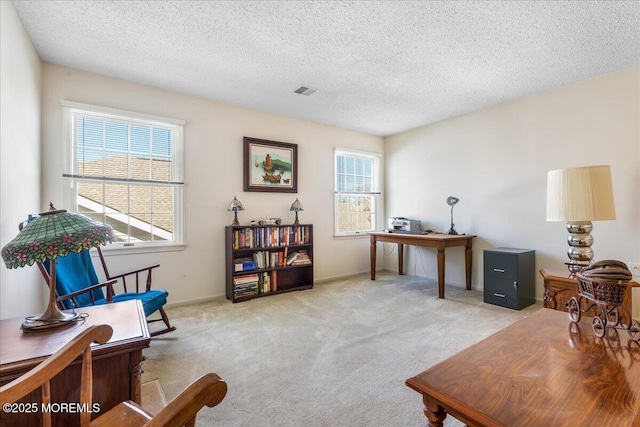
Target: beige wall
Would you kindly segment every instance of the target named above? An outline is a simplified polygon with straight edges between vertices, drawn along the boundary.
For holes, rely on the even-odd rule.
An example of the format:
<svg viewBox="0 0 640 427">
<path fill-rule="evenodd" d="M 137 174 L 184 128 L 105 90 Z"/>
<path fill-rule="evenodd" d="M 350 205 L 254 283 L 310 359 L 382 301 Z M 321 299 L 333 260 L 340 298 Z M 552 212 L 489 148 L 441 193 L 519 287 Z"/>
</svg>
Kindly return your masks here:
<svg viewBox="0 0 640 427">
<path fill-rule="evenodd" d="M 240 223 L 248 224 L 250 220 L 270 216 L 280 216 L 286 224 L 293 222 L 294 214 L 288 209 L 297 196 L 306 210 L 300 213 L 300 221 L 314 224 L 314 270 L 316 281 L 368 271 L 369 265 L 368 239 L 364 238 L 333 239 L 333 150 L 336 146 L 370 151 L 383 155 L 383 138 L 336 128 L 301 120 L 250 110 L 157 89 L 45 63 L 43 69 L 42 111 L 43 115 L 43 170 L 44 182 L 42 203 L 62 201 L 63 171 L 62 118 L 61 101 L 65 100 L 92 104 L 185 120 L 185 161 L 186 247 L 183 251 L 110 257 L 110 270 L 115 273 L 129 268 L 159 262 L 161 266 L 154 279 L 155 284 L 170 291 L 170 304 L 203 299 L 224 295 L 224 227 L 232 222 L 234 216 L 225 210 L 235 195 L 244 205 L 245 211 L 239 213 Z M 299 185 L 297 194 L 243 192 L 243 136 L 248 136 L 298 144 Z"/>
<path fill-rule="evenodd" d="M 473 288 L 483 289 L 483 249 L 497 247 L 512 247 L 536 249 L 536 268 L 565 268 L 566 238 L 565 223 L 545 221 L 546 174 L 548 170 L 585 165 L 611 164 L 617 217 L 615 221 L 594 222 L 594 258 L 640 262 L 640 66 L 631 69 L 517 100 L 386 138 L 386 203 L 388 215 L 415 218 L 434 229 L 447 231 L 450 220 L 446 197 L 452 195 L 459 197 L 461 202 L 453 209 L 457 232 L 477 235 L 474 244 Z M 408 273 L 435 278 L 435 252 L 428 249 L 410 250 L 407 262 Z M 451 249 L 447 253 L 447 283 L 464 284 L 462 250 Z M 536 298 L 542 298 L 543 281 L 537 276 Z M 394 269 L 394 253 L 385 259 L 386 268 Z"/>
<path fill-rule="evenodd" d="M 41 62 L 17 15 L 12 3 L 3 0 L 0 4 L 0 152 L 0 248 L 4 246 L 16 236 L 18 225 L 33 208 L 40 205 L 40 108 Z M 8 270 L 2 261 L 0 268 L 0 318 L 39 314 L 44 306 L 42 300 L 46 287 L 36 267 L 30 267 Z"/>
</svg>

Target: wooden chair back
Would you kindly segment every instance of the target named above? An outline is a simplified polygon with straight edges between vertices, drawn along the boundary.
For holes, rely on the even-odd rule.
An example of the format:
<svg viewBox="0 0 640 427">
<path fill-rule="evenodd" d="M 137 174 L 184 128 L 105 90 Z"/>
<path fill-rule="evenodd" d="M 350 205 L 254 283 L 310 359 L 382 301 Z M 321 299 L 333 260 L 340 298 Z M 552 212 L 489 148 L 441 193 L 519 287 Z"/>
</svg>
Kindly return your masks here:
<svg viewBox="0 0 640 427">
<path fill-rule="evenodd" d="M 71 341 L 32 370 L 0 388 L 0 405 L 9 404 L 17 402 L 40 387 L 42 395 L 42 404 L 48 407 L 51 402 L 51 395 L 50 386 L 51 380 L 82 354 L 82 363 L 80 385 L 80 407 L 88 410 L 80 413 L 80 426 L 89 426 L 91 416 L 93 383 L 92 370 L 91 343 L 96 342 L 104 344 L 111 338 L 113 331 L 109 325 L 92 325 L 78 335 Z M 42 424 L 46 427 L 51 426 L 51 412 L 43 412 L 42 417 Z"/>
</svg>

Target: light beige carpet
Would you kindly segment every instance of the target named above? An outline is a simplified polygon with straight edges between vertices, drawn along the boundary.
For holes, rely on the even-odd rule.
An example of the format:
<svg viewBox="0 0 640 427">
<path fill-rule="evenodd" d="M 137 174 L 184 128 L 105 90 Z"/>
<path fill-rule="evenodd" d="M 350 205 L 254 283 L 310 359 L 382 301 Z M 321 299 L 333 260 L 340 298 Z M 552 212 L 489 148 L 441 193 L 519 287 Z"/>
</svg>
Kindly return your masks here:
<svg viewBox="0 0 640 427">
<path fill-rule="evenodd" d="M 145 353 L 143 382 L 158 380 L 169 400 L 202 374 L 214 371 L 227 382 L 229 390 L 225 399 L 216 408 L 203 408 L 198 417 L 199 426 L 328 426 L 424 426 L 427 420 L 422 413 L 421 395 L 405 386 L 405 380 L 540 308 L 536 305 L 517 311 L 486 304 L 481 293 L 447 285 L 445 299 L 437 298 L 437 283 L 421 278 L 382 273 L 372 282 L 367 275 L 315 285 L 314 289 L 273 296 L 235 304 L 223 299 L 204 304 L 171 308 L 167 312 L 178 331 L 154 338 Z M 448 417 L 444 426 L 461 426 L 457 420 Z"/>
<path fill-rule="evenodd" d="M 153 414 L 157 414 L 162 408 L 166 406 L 167 402 L 165 395 L 159 380 L 155 380 L 149 381 L 142 384 L 142 400 L 144 403 L 144 409 Z"/>
</svg>

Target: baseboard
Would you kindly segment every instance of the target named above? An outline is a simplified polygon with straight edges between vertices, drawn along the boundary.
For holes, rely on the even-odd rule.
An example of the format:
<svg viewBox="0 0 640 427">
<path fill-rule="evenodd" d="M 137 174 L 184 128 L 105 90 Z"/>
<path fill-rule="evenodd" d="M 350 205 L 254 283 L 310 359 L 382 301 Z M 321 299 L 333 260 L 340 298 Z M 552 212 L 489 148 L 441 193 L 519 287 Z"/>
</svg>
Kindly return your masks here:
<svg viewBox="0 0 640 427">
<path fill-rule="evenodd" d="M 173 308 L 183 306 L 201 304 L 216 301 L 222 301 L 226 300 L 226 295 L 217 295 L 219 296 L 214 296 L 176 302 L 168 302 L 165 306 L 165 308 Z M 328 277 L 323 278 L 314 280 L 314 285 L 320 284 L 337 280 L 349 279 L 354 277 L 359 276 L 366 274 L 370 274 L 369 270 L 365 271 L 336 276 Z M 377 270 L 380 271 L 387 271 L 385 270 Z"/>
</svg>

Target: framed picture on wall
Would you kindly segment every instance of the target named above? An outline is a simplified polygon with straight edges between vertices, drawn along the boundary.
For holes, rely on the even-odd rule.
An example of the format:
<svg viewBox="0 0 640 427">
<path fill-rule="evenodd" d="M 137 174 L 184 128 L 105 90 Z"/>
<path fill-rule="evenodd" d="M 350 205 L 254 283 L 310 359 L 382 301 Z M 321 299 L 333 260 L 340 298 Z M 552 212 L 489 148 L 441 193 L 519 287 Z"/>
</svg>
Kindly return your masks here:
<svg viewBox="0 0 640 427">
<path fill-rule="evenodd" d="M 297 193 L 297 144 L 260 139 L 248 137 L 244 137 L 244 191 L 271 192 L 284 192 Z"/>
</svg>

